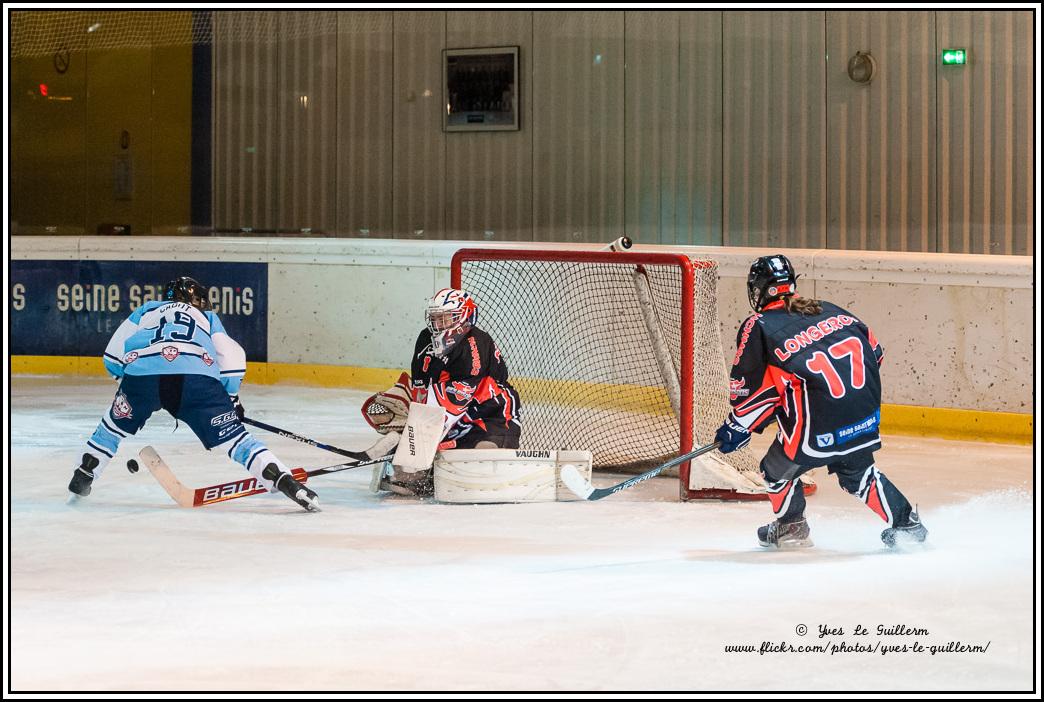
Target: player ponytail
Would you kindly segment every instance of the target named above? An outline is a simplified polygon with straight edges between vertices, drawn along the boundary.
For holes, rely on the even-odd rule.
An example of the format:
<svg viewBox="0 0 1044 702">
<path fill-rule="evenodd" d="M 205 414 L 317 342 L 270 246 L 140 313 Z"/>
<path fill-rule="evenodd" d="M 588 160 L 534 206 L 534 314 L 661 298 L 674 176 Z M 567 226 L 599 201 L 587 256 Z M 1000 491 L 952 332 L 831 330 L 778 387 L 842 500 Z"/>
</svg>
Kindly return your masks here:
<svg viewBox="0 0 1044 702">
<path fill-rule="evenodd" d="M 799 314 L 805 316 L 822 314 L 823 309 L 821 303 L 817 300 L 802 297 L 798 295 L 794 295 L 783 298 L 785 308 L 788 313 L 793 314 Z"/>
</svg>

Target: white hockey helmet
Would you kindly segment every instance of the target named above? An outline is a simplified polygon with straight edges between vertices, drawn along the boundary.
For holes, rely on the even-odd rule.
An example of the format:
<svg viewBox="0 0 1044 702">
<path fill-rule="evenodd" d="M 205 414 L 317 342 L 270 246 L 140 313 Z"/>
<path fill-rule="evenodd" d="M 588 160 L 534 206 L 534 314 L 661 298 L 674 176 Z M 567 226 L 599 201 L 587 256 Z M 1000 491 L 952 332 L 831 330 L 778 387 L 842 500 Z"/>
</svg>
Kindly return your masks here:
<svg viewBox="0 0 1044 702">
<path fill-rule="evenodd" d="M 426 324 L 432 338 L 432 351 L 437 355 L 444 355 L 471 330 L 477 320 L 477 304 L 470 294 L 462 290 L 450 288 L 445 288 L 438 291 L 427 303 L 425 314 Z"/>
</svg>

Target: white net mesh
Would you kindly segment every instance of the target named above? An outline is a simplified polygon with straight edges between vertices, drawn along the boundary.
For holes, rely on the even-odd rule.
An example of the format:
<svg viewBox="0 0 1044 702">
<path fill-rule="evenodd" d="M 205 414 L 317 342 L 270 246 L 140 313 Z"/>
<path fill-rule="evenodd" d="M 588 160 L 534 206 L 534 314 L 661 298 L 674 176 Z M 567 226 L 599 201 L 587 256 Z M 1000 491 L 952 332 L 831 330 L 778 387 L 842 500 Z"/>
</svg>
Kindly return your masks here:
<svg viewBox="0 0 1044 702">
<path fill-rule="evenodd" d="M 18 10 L 10 12 L 10 52 L 12 57 L 48 56 L 63 51 L 75 51 L 144 48 L 192 44 L 211 44 L 214 40 L 216 27 L 222 41 L 269 43 L 337 34 L 338 28 L 337 12 L 221 11 L 120 11 Z"/>
<path fill-rule="evenodd" d="M 461 286 L 475 296 L 479 305 L 479 327 L 489 332 L 505 354 L 512 381 L 522 397 L 523 449 L 591 449 L 596 469 L 643 469 L 677 455 L 681 445 L 680 412 L 693 412 L 693 446 L 709 443 L 728 412 L 728 379 L 717 319 L 717 266 L 709 262 L 699 262 L 693 292 L 695 307 L 693 357 L 682 359 L 682 266 L 566 260 L 467 260 L 460 265 Z M 694 389 L 692 406 L 669 397 L 685 365 L 692 369 Z M 732 467 L 747 475 L 757 476 L 757 459 L 744 449 L 724 457 Z M 668 353 L 657 359 L 656 346 L 664 345 Z M 643 287 L 652 305 L 643 307 Z"/>
</svg>

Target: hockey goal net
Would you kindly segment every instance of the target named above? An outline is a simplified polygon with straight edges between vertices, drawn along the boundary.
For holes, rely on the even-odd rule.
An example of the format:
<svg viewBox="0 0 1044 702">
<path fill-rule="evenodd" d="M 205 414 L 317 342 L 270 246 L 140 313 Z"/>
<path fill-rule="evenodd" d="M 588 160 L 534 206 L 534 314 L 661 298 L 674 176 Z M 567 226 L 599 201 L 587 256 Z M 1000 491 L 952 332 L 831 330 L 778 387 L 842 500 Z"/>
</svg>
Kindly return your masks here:
<svg viewBox="0 0 1044 702">
<path fill-rule="evenodd" d="M 452 285 L 473 293 L 479 305 L 479 326 L 491 335 L 505 355 L 512 381 L 522 400 L 522 449 L 586 449 L 592 452 L 596 469 L 643 470 L 710 442 L 728 412 L 729 380 L 717 317 L 717 263 L 671 253 L 553 250 L 462 249 L 452 259 Z M 749 498 L 765 497 L 757 460 L 748 448 L 725 455 L 714 452 L 679 467 L 681 498 Z"/>
</svg>

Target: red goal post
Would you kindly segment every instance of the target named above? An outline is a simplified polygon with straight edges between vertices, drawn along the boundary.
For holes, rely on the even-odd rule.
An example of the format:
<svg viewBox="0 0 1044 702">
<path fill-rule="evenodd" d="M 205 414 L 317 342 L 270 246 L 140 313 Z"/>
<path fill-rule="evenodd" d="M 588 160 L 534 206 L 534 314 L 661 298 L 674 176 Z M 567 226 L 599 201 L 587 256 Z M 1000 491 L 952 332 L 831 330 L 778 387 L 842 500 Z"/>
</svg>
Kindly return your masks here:
<svg viewBox="0 0 1044 702">
<path fill-rule="evenodd" d="M 728 413 L 728 375 L 721 343 L 716 303 L 717 263 L 676 253 L 551 249 L 465 248 L 456 252 L 451 263 L 451 285 L 472 292 L 479 306 L 478 326 L 488 332 L 502 351 L 522 403 L 522 448 L 592 450 L 597 468 L 628 471 L 648 468 L 713 440 L 713 432 Z M 763 485 L 749 450 L 726 456 L 713 452 L 696 475 L 688 462 L 678 469 L 681 498 L 764 498 Z"/>
</svg>

